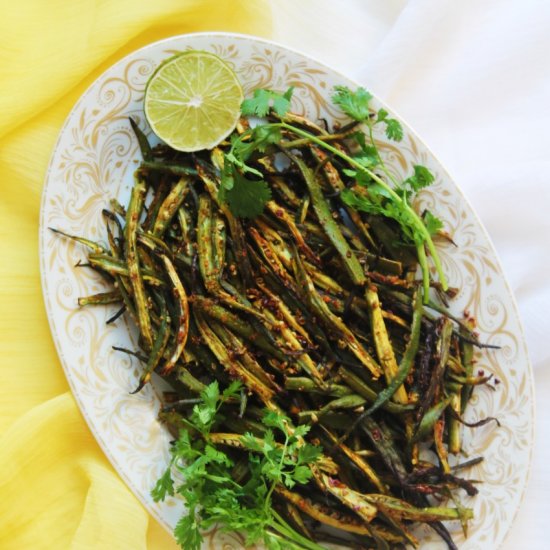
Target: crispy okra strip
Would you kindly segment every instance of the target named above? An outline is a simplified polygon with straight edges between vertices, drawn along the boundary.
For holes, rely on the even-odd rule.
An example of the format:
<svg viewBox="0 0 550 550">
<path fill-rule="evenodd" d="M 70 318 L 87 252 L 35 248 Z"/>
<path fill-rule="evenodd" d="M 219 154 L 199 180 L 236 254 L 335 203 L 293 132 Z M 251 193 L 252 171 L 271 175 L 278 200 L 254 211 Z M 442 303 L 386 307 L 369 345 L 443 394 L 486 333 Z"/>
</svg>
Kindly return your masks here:
<svg viewBox="0 0 550 550">
<path fill-rule="evenodd" d="M 262 257 L 272 271 L 283 285 L 294 293 L 298 293 L 295 282 L 280 260 L 276 252 L 270 242 L 262 237 L 255 227 L 248 227 L 248 233 L 256 245 Z"/>
<path fill-rule="evenodd" d="M 236 296 L 232 296 L 220 286 L 221 265 L 217 260 L 216 247 L 214 243 L 214 238 L 215 228 L 214 224 L 215 218 L 213 215 L 211 198 L 206 194 L 202 194 L 199 198 L 199 206 L 197 224 L 197 238 L 198 260 L 200 272 L 207 291 L 221 300 L 228 306 L 245 312 L 263 321 L 267 321 L 266 317 L 258 310 L 252 307 L 250 303 L 247 299 L 242 297 L 236 292 Z M 223 244 L 219 241 L 218 245 Z"/>
<path fill-rule="evenodd" d="M 345 189 L 345 185 L 341 178 L 340 174 L 333 164 L 329 160 L 329 155 L 317 146 L 311 144 L 310 149 L 314 156 L 321 164 L 323 173 L 332 189 L 336 192 L 340 192 Z M 369 231 L 367 224 L 363 221 L 358 211 L 344 205 L 344 208 L 351 220 L 365 238 L 372 249 L 376 249 L 376 244 L 372 236 Z"/>
<path fill-rule="evenodd" d="M 103 305 L 115 303 L 122 301 L 122 297 L 118 289 L 113 291 L 103 292 L 88 296 L 78 298 L 78 305 L 81 307 L 89 305 Z"/>
<path fill-rule="evenodd" d="M 304 267 L 314 283 L 319 287 L 328 292 L 334 293 L 337 295 L 345 296 L 349 295 L 349 292 L 345 290 L 338 282 L 315 266 L 304 261 Z"/>
<path fill-rule="evenodd" d="M 177 364 L 175 371 L 176 376 L 177 380 L 183 384 L 194 393 L 200 394 L 206 387 L 203 383 L 196 378 L 181 364 Z"/>
<path fill-rule="evenodd" d="M 139 127 L 136 121 L 131 117 L 129 117 L 129 121 L 133 131 L 137 139 L 140 150 L 142 157 L 145 161 L 152 161 L 153 157 L 152 149 L 148 140 L 144 133 Z"/>
<path fill-rule="evenodd" d="M 165 255 L 161 253 L 160 257 L 163 263 L 173 286 L 173 294 L 179 309 L 179 315 L 177 320 L 178 324 L 178 328 L 175 337 L 176 346 L 173 352 L 164 365 L 162 371 L 164 375 L 170 373 L 179 359 L 185 346 L 189 332 L 189 321 L 190 317 L 188 300 L 186 291 L 171 260 Z"/>
<path fill-rule="evenodd" d="M 453 329 L 452 322 L 446 317 L 440 320 L 438 326 L 438 338 L 435 348 L 435 365 L 430 377 L 428 387 L 421 397 L 418 409 L 416 413 L 419 426 L 426 412 L 431 407 L 434 398 L 441 388 L 445 369 L 450 351 L 451 339 Z"/>
<path fill-rule="evenodd" d="M 287 305 L 276 293 L 272 292 L 266 284 L 261 280 L 257 280 L 256 283 L 259 289 L 267 296 L 270 301 L 277 309 L 280 313 L 285 323 L 304 339 L 306 345 L 312 347 L 313 345 L 309 334 L 300 323 Z"/>
<path fill-rule="evenodd" d="M 320 261 L 319 257 L 311 250 L 304 237 L 296 225 L 293 216 L 287 212 L 285 208 L 279 205 L 275 201 L 271 200 L 266 203 L 266 207 L 273 216 L 284 223 L 287 227 L 295 241 L 298 248 L 307 258 L 315 264 L 319 265 Z"/>
<path fill-rule="evenodd" d="M 219 323 L 213 322 L 211 327 L 233 357 L 237 358 L 248 371 L 259 379 L 264 384 L 279 394 L 283 390 L 275 381 L 273 376 L 271 375 L 259 364 L 248 350 L 243 342 L 234 334 L 224 326 Z"/>
<path fill-rule="evenodd" d="M 357 394 L 350 394 L 335 399 L 325 404 L 318 410 L 307 410 L 298 412 L 298 417 L 302 420 L 311 418 L 316 419 L 322 418 L 328 412 L 341 409 L 356 409 L 362 406 L 366 403 L 366 399 Z"/>
<path fill-rule="evenodd" d="M 197 170 L 191 166 L 182 165 L 176 162 L 160 161 L 154 161 L 144 160 L 140 165 L 140 169 L 144 169 L 149 172 L 155 172 L 175 175 L 178 176 L 191 176 L 197 174 Z"/>
<path fill-rule="evenodd" d="M 197 223 L 197 247 L 199 268 L 205 287 L 208 292 L 213 292 L 217 286 L 217 278 L 214 267 L 212 239 L 212 201 L 208 195 L 204 194 L 199 196 L 199 205 Z"/>
<path fill-rule="evenodd" d="M 317 394 L 327 396 L 337 397 L 337 398 L 350 395 L 354 392 L 348 386 L 337 384 L 327 384 L 326 388 L 320 388 L 311 378 L 295 376 L 285 378 L 285 389 L 293 391 Z"/>
<path fill-rule="evenodd" d="M 299 168 L 308 189 L 312 201 L 312 205 L 319 222 L 332 244 L 339 254 L 348 273 L 353 283 L 357 285 L 364 285 L 366 281 L 366 277 L 364 273 L 363 268 L 342 234 L 340 229 L 337 223 L 332 216 L 332 212 L 324 196 L 321 188 L 312 170 L 307 166 L 303 160 L 287 151 L 286 153 L 289 157 Z"/>
<path fill-rule="evenodd" d="M 472 376 L 474 368 L 474 349 L 473 344 L 464 340 L 461 340 L 461 345 L 462 363 L 465 370 L 466 376 Z M 460 414 L 463 414 L 467 404 L 471 397 L 473 390 L 473 386 L 465 385 L 462 390 Z M 461 328 L 461 334 L 466 334 L 465 330 Z"/>
<path fill-rule="evenodd" d="M 268 179 L 270 185 L 280 196 L 288 205 L 294 208 L 298 208 L 300 204 L 300 198 L 296 194 L 294 190 L 290 187 L 283 177 L 277 176 L 270 176 Z"/>
<path fill-rule="evenodd" d="M 337 479 L 321 473 L 321 480 L 326 491 L 333 495 L 338 500 L 354 512 L 368 524 L 377 516 L 377 508 L 365 499 L 365 495 L 352 489 Z"/>
<path fill-rule="evenodd" d="M 55 228 L 49 227 L 50 231 L 54 232 L 56 234 L 61 235 L 67 238 L 85 246 L 97 254 L 107 254 L 107 250 L 100 244 L 85 238 L 69 234 Z"/>
<path fill-rule="evenodd" d="M 448 452 L 452 454 L 458 454 L 461 449 L 461 442 L 460 421 L 453 415 L 448 415 Z M 461 390 L 463 390 L 464 386 L 460 386 L 460 390 L 452 393 L 450 405 L 451 409 L 456 413 L 460 415 L 461 407 Z"/>
<path fill-rule="evenodd" d="M 226 239 L 226 227 L 224 219 L 219 211 L 217 209 L 213 214 L 211 231 L 212 229 L 213 256 L 213 263 L 218 279 L 221 280 L 225 266 L 226 248 L 227 244 Z"/>
<path fill-rule="evenodd" d="M 275 492 L 283 497 L 294 505 L 300 510 L 313 519 L 329 526 L 351 533 L 368 536 L 370 533 L 369 529 L 358 519 L 354 516 L 343 514 L 333 509 L 313 501 L 295 492 L 290 491 L 281 485 L 275 486 Z"/>
<path fill-rule="evenodd" d="M 193 308 L 203 312 L 206 316 L 215 319 L 226 326 L 231 330 L 266 353 L 282 361 L 289 359 L 285 355 L 271 343 L 265 335 L 261 333 L 249 322 L 243 320 L 233 313 L 219 305 L 209 298 L 195 294 L 193 297 Z"/>
<path fill-rule="evenodd" d="M 448 461 L 448 452 L 447 448 L 444 444 L 443 439 L 445 427 L 445 417 L 443 414 L 435 423 L 433 427 L 434 446 L 442 469 L 445 474 L 450 474 L 450 467 Z"/>
<path fill-rule="evenodd" d="M 328 136 L 329 132 L 317 124 L 305 117 L 305 116 L 290 112 L 287 112 L 284 117 L 280 117 L 275 113 L 271 111 L 271 115 L 290 124 L 296 125 L 304 128 L 310 131 L 315 135 Z"/>
<path fill-rule="evenodd" d="M 386 494 L 389 492 L 387 487 L 380 478 L 375 471 L 365 459 L 357 454 L 349 447 L 343 443 L 339 442 L 337 437 L 331 433 L 328 429 L 323 428 L 324 433 L 328 436 L 331 442 L 356 466 L 359 471 L 361 471 L 374 487 L 381 493 Z"/>
<path fill-rule="evenodd" d="M 153 197 L 149 205 L 146 217 L 143 222 L 142 227 L 145 231 L 150 231 L 155 223 L 158 213 L 165 198 L 169 191 L 170 187 L 169 183 L 166 178 L 161 178 L 158 184 L 153 187 Z"/>
<path fill-rule="evenodd" d="M 407 477 L 407 472 L 401 456 L 389 431 L 384 426 L 382 422 L 378 423 L 370 416 L 366 416 L 362 421 L 360 425 L 382 460 L 395 477 L 399 484 L 403 484 Z"/>
<path fill-rule="evenodd" d="M 107 273 L 116 278 L 117 275 L 123 278 L 129 278 L 130 274 L 128 268 L 123 261 L 114 258 L 106 254 L 89 254 L 88 259 L 90 265 Z M 165 284 L 160 274 L 154 273 L 146 269 L 142 269 L 141 273 L 143 280 L 149 284 L 156 286 L 162 286 Z"/>
<path fill-rule="evenodd" d="M 233 379 L 239 379 L 248 390 L 257 395 L 267 408 L 280 412 L 279 408 L 274 401 L 275 392 L 242 366 L 240 362 L 231 357 L 226 347 L 207 323 L 200 312 L 196 311 L 194 317 L 200 333 L 204 341 L 208 346 L 222 366 Z"/>
<path fill-rule="evenodd" d="M 461 413 L 461 400 L 464 386 L 461 384 L 452 385 L 455 387 L 451 390 L 450 397 L 451 397 L 450 408 L 447 412 L 446 418 L 448 437 L 448 452 L 451 454 L 458 454 L 461 449 L 461 430 L 459 418 Z M 449 356 L 448 369 L 454 364 L 453 373 L 465 374 L 465 370 L 461 362 L 460 343 L 458 338 L 454 338 L 452 344 L 454 355 Z"/>
<path fill-rule="evenodd" d="M 458 509 L 445 507 L 432 507 L 418 508 L 403 500 L 386 495 L 376 494 L 365 495 L 365 499 L 377 508 L 394 518 L 415 521 L 426 522 L 430 522 L 442 520 L 455 520 L 460 519 L 460 513 Z M 473 518 L 473 510 L 465 508 L 463 513 L 467 519 Z"/>
<path fill-rule="evenodd" d="M 403 274 L 403 265 L 401 262 L 368 252 L 364 254 L 370 270 L 376 270 L 389 274 L 389 275 L 400 276 Z"/>
<path fill-rule="evenodd" d="M 378 394 L 375 390 L 370 387 L 358 376 L 345 367 L 340 367 L 338 373 L 348 386 L 353 389 L 353 391 L 365 398 L 366 401 L 373 403 L 377 400 Z M 405 406 L 391 401 L 387 401 L 380 407 L 384 410 L 393 414 L 400 414 L 411 410 L 413 406 Z"/>
<path fill-rule="evenodd" d="M 183 248 L 183 252 L 190 258 L 193 254 L 193 244 L 191 238 L 191 232 L 192 222 L 191 217 L 187 209 L 182 206 L 179 207 L 177 214 L 178 221 L 180 228 L 181 232 L 181 236 Z"/>
<path fill-rule="evenodd" d="M 310 540 L 315 540 L 314 536 L 313 536 L 309 527 L 305 524 L 304 520 L 301 515 L 299 509 L 289 502 L 286 502 L 285 510 L 287 518 L 290 520 L 290 524 L 294 526 L 301 534 Z"/>
<path fill-rule="evenodd" d="M 109 244 L 111 253 L 115 258 L 119 258 L 123 256 L 122 238 L 124 233 L 121 223 L 117 215 L 106 209 L 102 209 L 102 216 L 104 220 L 107 231 Z M 110 222 L 112 222 L 116 225 L 118 232 L 118 237 L 115 237 L 111 228 Z"/>
<path fill-rule="evenodd" d="M 376 287 L 369 284 L 365 290 L 365 296 L 369 309 L 371 329 L 378 358 L 383 370 L 387 383 L 391 385 L 391 382 L 398 372 L 398 367 L 393 348 L 386 328 Z M 402 404 L 406 404 L 408 400 L 407 392 L 401 384 L 397 389 L 394 395 L 394 400 Z"/>
<path fill-rule="evenodd" d="M 191 180 L 188 176 L 182 176 L 167 195 L 160 207 L 153 226 L 152 232 L 154 236 L 161 238 L 185 199 L 189 190 L 189 184 Z"/>
<path fill-rule="evenodd" d="M 278 329 L 282 338 L 285 348 L 297 352 L 303 352 L 295 358 L 295 363 L 303 370 L 309 374 L 314 382 L 321 388 L 327 387 L 320 372 L 315 363 L 304 349 L 293 331 L 284 323 L 279 323 Z M 266 308 L 264 310 L 264 314 L 273 325 L 276 325 L 277 321 L 274 315 Z"/>
<path fill-rule="evenodd" d="M 309 195 L 304 196 L 300 202 L 299 208 L 295 215 L 295 221 L 299 224 L 303 224 L 308 214 L 309 208 L 311 201 Z"/>
<path fill-rule="evenodd" d="M 246 287 L 251 287 L 253 281 L 252 270 L 249 259 L 244 231 L 240 220 L 232 214 L 227 204 L 220 202 L 218 198 L 219 183 L 214 176 L 208 173 L 204 166 L 200 162 L 196 162 L 196 167 L 199 178 L 203 181 L 205 188 L 219 208 L 223 214 L 228 223 L 230 233 L 235 256 L 237 261 L 237 268 L 241 276 Z"/>
<path fill-rule="evenodd" d="M 282 264 L 288 269 L 290 268 L 292 259 L 292 253 L 283 236 L 280 235 L 279 230 L 274 228 L 262 217 L 257 217 L 253 222 L 255 226 L 263 237 L 268 240 L 271 246 L 275 251 Z"/>
<path fill-rule="evenodd" d="M 376 400 L 364 414 L 371 414 L 389 400 L 404 382 L 413 366 L 415 357 L 418 350 L 420 335 L 423 307 L 422 292 L 418 289 L 413 299 L 413 316 L 409 341 L 397 371 L 386 389 L 379 394 Z"/>
<path fill-rule="evenodd" d="M 313 312 L 321 319 L 328 329 L 336 332 L 340 338 L 342 338 L 349 349 L 357 358 L 371 373 L 376 380 L 382 373 L 380 367 L 374 360 L 341 318 L 332 313 L 327 305 L 317 292 L 311 280 L 307 274 L 297 251 L 294 253 L 293 263 L 294 271 L 300 292 L 308 302 Z"/>
<path fill-rule="evenodd" d="M 435 425 L 451 401 L 451 397 L 447 397 L 430 408 L 422 417 L 413 437 L 413 441 L 419 441 L 425 439 L 427 435 L 433 431 Z"/>
<path fill-rule="evenodd" d="M 153 346 L 143 373 L 141 374 L 138 386 L 132 393 L 133 394 L 138 393 L 149 381 L 154 371 L 161 361 L 163 353 L 170 337 L 170 320 L 164 299 L 162 299 L 160 318 L 160 324 L 157 331 Z"/>
<path fill-rule="evenodd" d="M 146 183 L 138 176 L 136 176 L 126 217 L 125 238 L 125 256 L 128 268 L 128 274 L 132 286 L 140 331 L 145 346 L 148 352 L 152 348 L 153 342 L 153 338 L 147 298 L 137 252 L 137 233 L 139 224 L 139 220 L 143 207 L 146 190 Z"/>
</svg>

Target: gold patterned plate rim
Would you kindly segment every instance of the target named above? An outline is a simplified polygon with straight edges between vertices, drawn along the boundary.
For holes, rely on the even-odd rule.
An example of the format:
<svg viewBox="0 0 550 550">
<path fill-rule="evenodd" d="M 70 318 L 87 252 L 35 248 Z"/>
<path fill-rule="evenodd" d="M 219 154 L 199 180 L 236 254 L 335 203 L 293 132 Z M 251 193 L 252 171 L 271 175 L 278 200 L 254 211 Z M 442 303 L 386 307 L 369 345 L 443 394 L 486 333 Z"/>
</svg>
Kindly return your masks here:
<svg viewBox="0 0 550 550">
<path fill-rule="evenodd" d="M 159 402 L 154 390 L 149 386 L 138 395 L 129 395 L 139 376 L 139 367 L 129 359 L 113 354 L 112 345 L 136 346 L 136 332 L 124 321 L 105 327 L 109 312 L 104 309 L 78 309 L 76 297 L 100 291 L 103 285 L 98 276 L 74 265 L 84 256 L 76 243 L 55 237 L 47 228 L 54 227 L 93 238 L 105 239 L 98 231 L 101 210 L 113 195 L 125 203 L 138 157 L 138 148 L 126 118 L 132 114 L 147 131 L 141 107 L 145 82 L 162 60 L 179 50 L 200 49 L 216 53 L 235 68 L 246 94 L 259 87 L 282 89 L 295 85 L 292 108 L 314 119 L 338 120 L 341 116 L 327 101 L 333 85 L 359 86 L 344 75 L 300 52 L 265 39 L 230 33 L 198 33 L 172 37 L 148 45 L 124 57 L 101 75 L 78 100 L 61 129 L 46 175 L 40 214 L 39 249 L 43 294 L 52 337 L 75 399 L 96 440 L 123 479 L 150 512 L 170 531 L 183 511 L 183 502 L 174 499 L 155 504 L 148 493 L 168 460 L 169 435 L 156 419 Z M 534 393 L 533 376 L 516 304 L 485 229 L 461 191 L 427 146 L 402 120 L 406 132 L 398 149 L 386 142 L 382 145 L 388 163 L 398 175 L 404 176 L 414 163 L 426 164 L 437 177 L 434 187 L 420 195 L 418 207 L 428 207 L 442 217 L 458 246 L 439 244 L 439 252 L 452 284 L 461 288 L 452 306 L 456 314 L 468 310 L 476 316 L 481 339 L 501 346 L 500 350 L 480 354 L 478 367 L 493 373 L 501 382 L 497 391 L 478 389 L 469 419 L 474 420 L 487 416 L 499 416 L 502 428 L 484 427 L 464 434 L 470 454 L 483 453 L 487 460 L 472 469 L 470 476 L 484 481 L 479 495 L 467 503 L 474 508 L 475 517 L 466 540 L 457 525 L 450 528 L 461 550 L 498 548 L 511 528 L 527 486 L 534 436 Z M 241 535 L 223 535 L 214 527 L 205 537 L 206 547 L 243 548 Z M 444 544 L 428 532 L 421 530 L 422 550 L 444 548 Z M 376 105 L 396 114 L 375 96 Z"/>
</svg>

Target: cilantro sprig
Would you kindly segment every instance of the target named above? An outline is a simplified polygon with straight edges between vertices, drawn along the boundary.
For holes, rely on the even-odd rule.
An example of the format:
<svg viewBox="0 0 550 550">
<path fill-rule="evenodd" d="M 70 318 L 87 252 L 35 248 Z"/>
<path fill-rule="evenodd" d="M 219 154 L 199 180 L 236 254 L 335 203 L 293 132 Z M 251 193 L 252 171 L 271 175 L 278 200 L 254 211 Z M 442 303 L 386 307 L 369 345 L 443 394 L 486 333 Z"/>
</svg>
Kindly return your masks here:
<svg viewBox="0 0 550 550">
<path fill-rule="evenodd" d="M 384 124 L 386 136 L 393 141 L 401 141 L 403 137 L 403 130 L 399 121 L 390 117 L 388 112 L 382 108 L 375 112 L 370 107 L 371 94 L 361 87 L 354 92 L 345 87 L 336 87 L 333 100 L 349 116 L 354 120 L 365 124 L 370 143 L 366 143 L 365 134 L 359 132 L 354 135 L 362 153 L 352 158 L 355 170 L 347 170 L 345 174 L 355 178 L 357 185 L 356 190 L 346 189 L 341 195 L 343 202 L 351 207 L 371 214 L 384 216 L 395 220 L 399 225 L 405 240 L 415 245 L 423 276 L 424 296 L 427 301 L 429 293 L 430 276 L 425 247 L 429 249 L 438 273 L 443 289 L 447 287 L 446 279 L 431 237 L 442 227 L 442 221 L 427 210 L 421 219 L 411 206 L 411 200 L 417 192 L 433 183 L 435 178 L 427 167 L 418 164 L 413 167 L 414 173 L 400 183 L 387 167 L 379 151 L 374 138 L 374 130 L 377 125 Z M 391 188 L 374 170 L 379 169 L 394 184 Z"/>
<path fill-rule="evenodd" d="M 155 501 L 163 500 L 169 495 L 179 494 L 184 498 L 188 511 L 178 522 L 174 531 L 177 542 L 186 550 L 199 550 L 203 539 L 201 531 L 219 523 L 224 531 L 243 531 L 246 535 L 246 545 L 262 542 L 269 550 L 280 550 L 284 548 L 319 550 L 324 548 L 296 533 L 272 507 L 272 493 L 279 484 L 291 488 L 298 484 L 305 484 L 311 479 L 312 473 L 308 465 L 314 463 L 320 456 L 322 448 L 303 442 L 303 438 L 309 430 L 309 426 L 303 425 L 292 429 L 289 418 L 275 411 L 266 411 L 262 419 L 265 431 L 261 440 L 248 432 L 239 438 L 244 449 L 248 451 L 249 477 L 241 484 L 235 481 L 233 473 L 234 462 L 226 453 L 216 447 L 210 436 L 212 429 L 220 419 L 224 405 L 229 401 L 237 397 L 242 387 L 241 382 L 234 382 L 221 393 L 217 382 L 212 382 L 201 394 L 201 402 L 194 407 L 192 415 L 185 421 L 189 429 L 181 431 L 179 437 L 172 447 L 170 465 L 159 479 L 151 494 Z"/>
<path fill-rule="evenodd" d="M 445 291 L 448 286 L 432 237 L 442 226 L 441 221 L 431 212 L 425 212 L 421 218 L 412 206 L 412 199 L 417 192 L 433 183 L 434 177 L 427 167 L 418 164 L 413 167 L 414 172 L 403 181 L 398 181 L 386 165 L 375 140 L 374 133 L 376 127 L 382 125 L 389 140 L 402 141 L 403 129 L 400 122 L 382 108 L 375 112 L 371 107 L 372 94 L 360 86 L 355 92 L 344 86 L 337 86 L 332 97 L 333 103 L 352 119 L 364 125 L 367 132 L 359 131 L 348 136 L 359 146 L 359 152 L 351 155 L 304 129 L 288 122 L 285 116 L 290 106 L 292 87 L 283 94 L 268 90 L 256 90 L 252 98 L 245 100 L 242 105 L 242 114 L 246 116 L 266 116 L 272 108 L 282 121 L 260 124 L 232 139 L 229 152 L 225 154 L 220 189 L 220 199 L 228 204 L 234 215 L 247 218 L 254 218 L 262 212 L 267 201 L 271 200 L 271 192 L 260 171 L 250 163 L 255 152 L 264 153 L 269 146 L 281 144 L 284 131 L 294 134 L 324 149 L 347 163 L 348 167 L 343 170 L 344 174 L 356 180 L 356 186 L 341 193 L 341 197 L 344 203 L 351 207 L 368 213 L 391 218 L 399 224 L 405 240 L 415 246 L 422 273 L 425 301 L 429 297 L 430 274 L 426 250 L 428 250 L 435 266 L 442 287 Z"/>
</svg>

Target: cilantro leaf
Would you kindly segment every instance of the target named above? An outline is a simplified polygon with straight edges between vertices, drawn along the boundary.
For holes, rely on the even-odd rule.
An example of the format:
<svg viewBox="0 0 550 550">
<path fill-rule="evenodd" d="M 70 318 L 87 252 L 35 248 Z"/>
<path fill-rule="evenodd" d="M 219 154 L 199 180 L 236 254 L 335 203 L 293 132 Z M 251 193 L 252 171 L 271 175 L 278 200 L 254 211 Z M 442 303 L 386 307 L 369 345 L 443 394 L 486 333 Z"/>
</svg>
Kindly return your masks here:
<svg viewBox="0 0 550 550">
<path fill-rule="evenodd" d="M 154 501 L 157 502 L 165 500 L 167 495 L 174 496 L 174 485 L 173 480 L 171 476 L 171 468 L 167 468 L 163 475 L 158 479 L 154 488 L 151 492 L 151 495 Z"/>
<path fill-rule="evenodd" d="M 188 430 L 180 430 L 179 437 L 175 442 L 173 446 L 172 451 L 173 455 L 184 460 L 189 460 L 195 458 L 196 452 L 193 448 L 191 442 Z"/>
<path fill-rule="evenodd" d="M 230 385 L 223 391 L 222 396 L 223 400 L 226 401 L 232 398 L 237 396 L 243 387 L 242 381 L 235 380 L 230 383 Z"/>
<path fill-rule="evenodd" d="M 322 447 L 309 444 L 306 444 L 298 449 L 298 462 L 302 464 L 307 464 L 315 462 L 320 456 L 322 452 Z"/>
<path fill-rule="evenodd" d="M 403 182 L 403 186 L 408 186 L 412 191 L 416 192 L 432 184 L 436 179 L 427 167 L 420 165 L 414 165 L 414 174 L 408 178 Z"/>
<path fill-rule="evenodd" d="M 312 477 L 312 473 L 309 467 L 305 465 L 298 465 L 292 473 L 292 477 L 293 481 L 298 483 L 303 484 L 307 483 Z"/>
<path fill-rule="evenodd" d="M 194 406 L 191 419 L 196 425 L 200 432 L 204 432 L 209 430 L 217 411 L 217 406 L 220 395 L 219 386 L 216 380 L 215 382 L 207 386 L 200 394 L 202 401 L 203 402 Z"/>
<path fill-rule="evenodd" d="M 257 116 L 262 117 L 266 116 L 271 108 L 281 117 L 287 113 L 290 107 L 290 102 L 294 88 L 290 87 L 284 94 L 266 89 L 258 89 L 254 90 L 253 97 L 243 101 L 241 105 L 241 111 L 244 116 Z"/>
<path fill-rule="evenodd" d="M 279 143 L 282 139 L 281 131 L 279 127 L 266 125 L 259 125 L 243 136 L 233 136 L 231 140 L 232 143 L 230 152 L 225 155 L 225 160 L 239 167 L 244 172 L 249 172 L 261 177 L 261 172 L 245 164 L 255 151 L 265 152 L 269 145 Z"/>
<path fill-rule="evenodd" d="M 430 235 L 433 235 L 443 228 L 443 224 L 442 220 L 437 217 L 428 210 L 424 213 L 423 220 L 425 225 Z"/>
<path fill-rule="evenodd" d="M 310 426 L 306 424 L 301 424 L 294 429 L 294 436 L 295 438 L 300 437 L 304 437 L 311 430 L 311 426 Z"/>
<path fill-rule="evenodd" d="M 203 538 L 200 532 L 198 524 L 194 514 L 190 513 L 181 517 L 175 528 L 174 533 L 176 540 L 180 546 L 186 550 L 200 550 L 202 544 Z"/>
<path fill-rule="evenodd" d="M 232 462 L 226 454 L 217 450 L 216 448 L 209 444 L 206 444 L 204 451 L 204 455 L 208 458 L 209 462 L 215 463 L 222 464 L 228 467 L 232 465 Z"/>
<path fill-rule="evenodd" d="M 353 159 L 364 167 L 369 168 L 373 168 L 379 164 L 379 159 L 375 151 L 372 150 L 375 148 L 367 148 L 371 150 L 364 151 L 366 152 L 360 155 L 354 156 Z"/>
<path fill-rule="evenodd" d="M 386 136 L 390 139 L 398 142 L 402 140 L 403 136 L 403 129 L 401 124 L 398 120 L 394 119 L 387 118 L 385 119 L 386 127 Z"/>
<path fill-rule="evenodd" d="M 224 165 L 221 175 L 221 183 L 218 196 L 221 201 L 227 203 L 232 213 L 237 216 L 248 218 L 253 218 L 262 213 L 266 202 L 271 199 L 271 190 L 263 179 L 254 180 L 248 179 L 243 175 L 247 173 L 263 178 L 261 172 L 248 165 L 247 161 L 255 151 L 264 152 L 269 145 L 280 142 L 282 137 L 280 128 L 261 124 L 243 136 L 233 138 L 231 149 L 224 157 Z"/>
<path fill-rule="evenodd" d="M 389 113 L 384 109 L 382 108 L 378 111 L 377 115 L 376 122 L 382 122 L 386 120 L 389 115 Z"/>
<path fill-rule="evenodd" d="M 248 218 L 254 218 L 262 213 L 265 205 L 271 198 L 271 190 L 265 181 L 261 180 L 250 180 L 244 177 L 237 169 L 233 169 L 231 189 L 223 186 L 222 200 L 227 203 L 232 213 L 236 216 Z"/>
<path fill-rule="evenodd" d="M 269 126 L 265 125 L 261 125 L 254 128 L 252 138 L 255 149 L 259 150 L 262 153 L 266 151 L 267 147 L 271 144 L 275 144 L 279 143 L 282 139 L 281 129 L 278 127 Z"/>
<path fill-rule="evenodd" d="M 351 134 L 350 134 L 349 138 L 354 140 L 359 146 L 364 153 L 367 149 L 366 138 L 365 134 L 361 131 L 358 131 Z"/>
<path fill-rule="evenodd" d="M 386 126 L 385 132 L 387 137 L 395 141 L 401 141 L 403 137 L 403 129 L 401 123 L 397 120 L 389 117 L 389 113 L 385 109 L 381 108 L 377 114 L 376 123 L 384 122 Z"/>
<path fill-rule="evenodd" d="M 214 382 L 205 387 L 205 389 L 201 392 L 200 396 L 203 401 L 205 407 L 211 410 L 215 411 L 220 395 L 219 385 L 217 381 Z"/>
<path fill-rule="evenodd" d="M 262 419 L 262 422 L 265 426 L 278 428 L 282 431 L 285 431 L 289 421 L 287 417 L 277 412 L 267 409 Z"/>
<path fill-rule="evenodd" d="M 272 98 L 273 100 L 273 109 L 278 115 L 282 117 L 287 113 L 290 108 L 290 103 L 294 88 L 295 87 L 291 86 L 287 90 L 282 96 L 279 94 L 273 94 Z"/>
<path fill-rule="evenodd" d="M 248 432 L 241 437 L 241 442 L 245 448 L 251 451 L 259 452 L 262 448 L 260 444 L 256 438 L 252 433 Z"/>
<path fill-rule="evenodd" d="M 361 87 L 358 88 L 354 93 L 347 86 L 335 86 L 335 92 L 332 97 L 333 103 L 341 108 L 344 113 L 354 120 L 362 122 L 368 119 L 370 114 L 369 107 L 369 102 L 373 96 L 368 91 Z"/>
</svg>

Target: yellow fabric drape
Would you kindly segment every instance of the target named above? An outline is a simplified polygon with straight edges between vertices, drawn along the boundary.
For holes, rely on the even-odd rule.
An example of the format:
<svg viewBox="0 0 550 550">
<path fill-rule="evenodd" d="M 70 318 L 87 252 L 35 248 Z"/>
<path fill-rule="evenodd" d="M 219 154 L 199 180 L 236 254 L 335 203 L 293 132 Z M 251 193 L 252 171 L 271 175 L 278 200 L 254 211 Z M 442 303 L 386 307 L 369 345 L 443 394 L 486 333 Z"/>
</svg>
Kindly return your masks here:
<svg viewBox="0 0 550 550">
<path fill-rule="evenodd" d="M 168 533 L 150 516 L 117 475 L 92 436 L 71 395 L 51 339 L 42 300 L 38 256 L 38 227 L 40 200 L 46 167 L 60 128 L 74 103 L 95 78 L 124 55 L 150 42 L 177 34 L 211 30 L 224 30 L 267 36 L 271 35 L 270 6 L 265 0 L 1 0 L 0 35 L 0 446 L 0 546 L 3 550 L 50 549 L 169 549 L 177 547 Z"/>
</svg>

